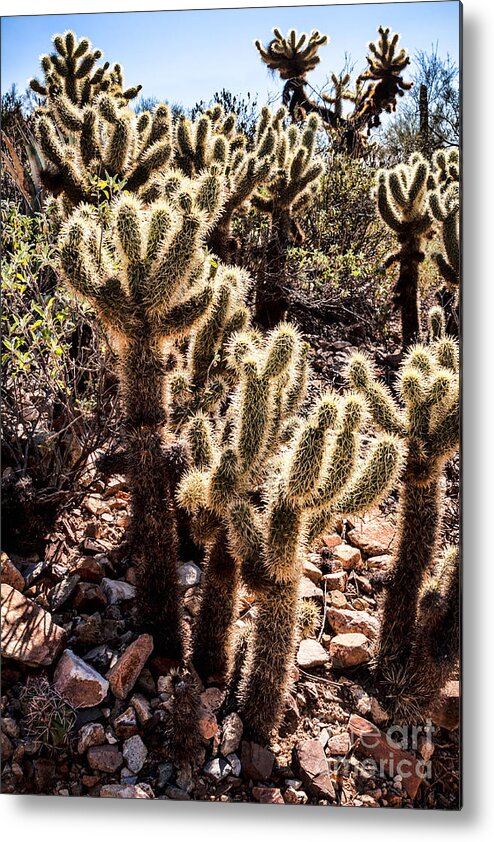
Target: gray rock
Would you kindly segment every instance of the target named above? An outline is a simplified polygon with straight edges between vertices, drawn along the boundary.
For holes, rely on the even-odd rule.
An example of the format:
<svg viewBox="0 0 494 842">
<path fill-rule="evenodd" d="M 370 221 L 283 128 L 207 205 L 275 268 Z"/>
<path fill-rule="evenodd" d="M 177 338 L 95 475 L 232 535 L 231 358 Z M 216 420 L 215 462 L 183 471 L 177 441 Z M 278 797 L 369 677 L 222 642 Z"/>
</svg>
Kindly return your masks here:
<svg viewBox="0 0 494 842">
<path fill-rule="evenodd" d="M 192 562 L 188 562 L 181 565 L 178 569 L 178 577 L 180 586 L 184 588 L 189 588 L 200 583 L 202 575 L 200 568 Z"/>
<path fill-rule="evenodd" d="M 135 586 L 126 582 L 117 580 L 113 580 L 106 577 L 102 579 L 102 584 L 103 590 L 110 606 L 120 602 L 132 599 L 135 597 Z"/>
<path fill-rule="evenodd" d="M 207 762 L 203 768 L 205 775 L 216 783 L 222 780 L 230 774 L 232 770 L 232 768 L 228 762 L 222 758 L 215 758 L 212 760 Z"/>
<path fill-rule="evenodd" d="M 240 760 L 236 753 L 230 753 L 226 758 L 231 767 L 231 772 L 234 777 L 239 777 L 241 773 L 241 769 L 242 769 Z"/>
<path fill-rule="evenodd" d="M 225 757 L 230 754 L 236 752 L 239 747 L 243 732 L 243 723 L 239 716 L 236 712 L 232 712 L 223 720 L 222 731 L 222 737 L 220 749 L 221 754 Z"/>
<path fill-rule="evenodd" d="M 132 772 L 137 773 L 141 770 L 146 760 L 148 752 L 147 749 L 139 735 L 135 735 L 124 741 L 123 747 L 123 755 L 128 767 Z"/>
<path fill-rule="evenodd" d="M 48 596 L 50 607 L 53 612 L 57 612 L 68 600 L 75 590 L 80 580 L 79 575 L 74 575 L 60 582 L 51 589 Z"/>
<path fill-rule="evenodd" d="M 158 789 L 164 789 L 173 775 L 174 769 L 173 764 L 169 762 L 159 764 L 158 769 L 158 780 L 157 785 Z"/>
</svg>

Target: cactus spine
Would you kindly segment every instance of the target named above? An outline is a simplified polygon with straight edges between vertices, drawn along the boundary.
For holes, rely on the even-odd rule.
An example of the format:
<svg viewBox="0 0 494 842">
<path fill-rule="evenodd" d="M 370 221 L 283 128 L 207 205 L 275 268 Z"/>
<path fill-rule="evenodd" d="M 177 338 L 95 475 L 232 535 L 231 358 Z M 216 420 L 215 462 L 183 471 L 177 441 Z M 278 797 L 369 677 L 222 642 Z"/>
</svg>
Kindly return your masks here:
<svg viewBox="0 0 494 842">
<path fill-rule="evenodd" d="M 397 262 L 399 266 L 399 276 L 394 288 L 394 304 L 401 310 L 402 341 L 405 349 L 421 337 L 419 294 L 419 266 L 425 258 L 423 247 L 424 241 L 431 231 L 432 219 L 429 209 L 428 189 L 431 183 L 430 169 L 426 160 L 418 153 L 413 153 L 408 164 L 401 164 L 389 170 L 380 170 L 377 176 L 377 207 L 382 220 L 396 234 L 400 248 L 386 259 L 386 268 Z"/>
<path fill-rule="evenodd" d="M 458 348 L 454 340 L 444 336 L 444 322 L 440 309 L 436 308 L 430 313 L 431 344 L 414 346 L 406 356 L 397 386 L 404 409 L 399 408 L 389 389 L 375 379 L 368 360 L 358 353 L 350 361 L 348 373 L 350 385 L 365 396 L 375 424 L 381 429 L 402 439 L 406 445 L 406 459 L 401 488 L 399 518 L 399 537 L 392 579 L 384 600 L 379 653 L 380 671 L 386 685 L 391 674 L 408 669 L 422 585 L 437 556 L 441 525 L 442 494 L 441 477 L 444 464 L 454 453 L 458 446 L 459 434 L 459 418 Z"/>
<path fill-rule="evenodd" d="M 363 404 L 354 394 L 342 400 L 331 394 L 323 396 L 305 422 L 295 414 L 303 394 L 294 395 L 300 365 L 306 365 L 303 347 L 292 327 L 282 324 L 261 344 L 238 335 L 230 350 L 239 367 L 240 383 L 222 434 L 216 437 L 211 466 L 190 471 L 181 482 L 178 494 L 179 503 L 201 518 L 206 510 L 227 534 L 230 555 L 242 580 L 257 596 L 256 614 L 237 693 L 240 711 L 247 729 L 256 738 L 266 739 L 282 713 L 296 636 L 302 559 L 306 546 L 343 513 L 361 510 L 384 494 L 396 476 L 400 462 L 400 448 L 394 436 L 382 436 L 364 462 L 360 456 L 359 428 L 362 422 Z M 232 634 L 227 637 L 209 622 L 206 611 L 200 613 L 201 637 L 215 642 L 208 649 L 227 649 L 230 670 L 233 662 Z M 288 433 L 289 449 L 283 453 L 280 448 Z M 225 604 L 225 597 L 218 593 L 216 598 Z"/>
</svg>

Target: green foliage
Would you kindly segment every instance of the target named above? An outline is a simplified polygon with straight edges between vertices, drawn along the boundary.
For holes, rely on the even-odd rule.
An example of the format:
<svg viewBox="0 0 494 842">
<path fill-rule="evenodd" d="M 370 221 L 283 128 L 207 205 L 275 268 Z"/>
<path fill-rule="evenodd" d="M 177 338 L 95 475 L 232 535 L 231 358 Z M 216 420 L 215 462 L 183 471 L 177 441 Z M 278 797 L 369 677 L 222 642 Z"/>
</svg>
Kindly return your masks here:
<svg viewBox="0 0 494 842">
<path fill-rule="evenodd" d="M 49 217 L 41 214 L 31 217 L 22 216 L 13 203 L 2 203 L 2 344 L 3 460 L 4 469 L 13 472 L 3 488 L 5 512 L 4 541 L 7 545 L 13 540 L 32 541 L 41 525 L 35 512 L 43 508 L 43 501 L 51 499 L 54 505 L 62 502 L 64 493 L 73 488 L 86 468 L 88 457 L 114 435 L 116 419 L 115 393 L 105 362 L 105 340 L 94 328 L 94 317 L 88 305 L 76 302 L 65 290 L 57 285 L 55 273 L 55 231 Z M 19 497 L 21 486 L 26 490 L 25 500 Z M 25 503 L 30 496 L 31 500 L 27 509 Z"/>
</svg>

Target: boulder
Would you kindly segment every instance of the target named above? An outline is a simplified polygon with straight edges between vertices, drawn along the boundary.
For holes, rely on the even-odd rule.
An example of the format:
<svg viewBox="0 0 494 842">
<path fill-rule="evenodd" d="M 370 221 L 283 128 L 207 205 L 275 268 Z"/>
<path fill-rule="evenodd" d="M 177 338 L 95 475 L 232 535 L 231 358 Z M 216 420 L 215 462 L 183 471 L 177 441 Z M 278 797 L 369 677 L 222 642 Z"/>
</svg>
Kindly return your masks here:
<svg viewBox="0 0 494 842">
<path fill-rule="evenodd" d="M 309 638 L 301 640 L 297 655 L 297 664 L 303 669 L 309 669 L 323 665 L 328 662 L 329 658 L 328 653 L 320 643 L 314 639 Z"/>
<path fill-rule="evenodd" d="M 364 635 L 372 640 L 376 639 L 379 633 L 379 622 L 377 618 L 366 612 L 347 609 L 339 609 L 331 606 L 327 609 L 326 614 L 327 619 L 330 625 L 336 634 L 359 633 Z"/>
<path fill-rule="evenodd" d="M 401 775 L 403 787 L 411 798 L 414 798 L 424 777 L 423 762 L 413 754 L 402 749 L 392 740 L 390 735 L 384 733 L 375 725 L 369 721 L 357 715 L 352 715 L 349 721 L 348 728 L 351 740 L 355 745 L 355 755 L 360 758 L 371 758 L 377 765 L 378 769 L 393 778 L 397 775 Z"/>
<path fill-rule="evenodd" d="M 66 701 L 75 708 L 87 708 L 99 705 L 106 697 L 109 687 L 109 682 L 81 658 L 73 653 L 71 649 L 66 649 L 57 665 L 54 675 L 53 684 L 55 688 Z"/>
<path fill-rule="evenodd" d="M 19 591 L 23 590 L 25 586 L 25 582 L 24 578 L 20 572 L 10 559 L 6 553 L 2 551 L 0 560 L 1 572 L 1 576 L 0 576 L 2 584 L 6 584 Z"/>
<path fill-rule="evenodd" d="M 360 550 L 350 545 L 341 543 L 333 549 L 333 558 L 339 561 L 344 570 L 348 570 L 359 569 L 362 565 L 362 558 Z"/>
<path fill-rule="evenodd" d="M 142 768 L 147 758 L 148 751 L 140 736 L 139 735 L 135 735 L 124 741 L 123 747 L 123 756 L 127 765 L 131 772 L 138 773 Z"/>
<path fill-rule="evenodd" d="M 371 512 L 367 515 L 352 529 L 347 533 L 347 537 L 351 544 L 358 548 L 368 556 L 375 556 L 389 554 L 395 545 L 397 532 L 396 526 L 388 520 L 383 517 L 379 510 Z"/>
<path fill-rule="evenodd" d="M 225 757 L 237 751 L 240 744 L 243 732 L 243 723 L 239 716 L 236 712 L 232 712 L 223 720 L 222 727 L 222 736 L 220 748 L 221 754 Z"/>
<path fill-rule="evenodd" d="M 273 771 L 275 756 L 270 750 L 254 742 L 243 741 L 241 748 L 241 765 L 244 776 L 255 781 L 266 780 L 270 778 Z"/>
<path fill-rule="evenodd" d="M 8 584 L 1 583 L 1 639 L 2 653 L 4 657 L 20 661 L 31 666 L 46 666 L 52 663 L 66 642 L 66 631 L 53 622 L 51 614 Z"/>
<path fill-rule="evenodd" d="M 118 659 L 110 671 L 107 676 L 112 692 L 119 699 L 125 699 L 134 686 L 146 662 L 153 650 L 153 639 L 151 635 L 147 634 L 142 634 L 132 643 Z"/>
<path fill-rule="evenodd" d="M 329 650 L 332 660 L 333 667 L 338 668 L 342 668 L 356 666 L 363 664 L 369 661 L 371 657 L 371 642 L 365 635 L 358 633 L 351 633 L 347 634 L 340 634 L 333 637 L 330 643 Z"/>
<path fill-rule="evenodd" d="M 328 764 L 324 749 L 318 739 L 300 741 L 293 749 L 292 758 L 294 771 L 298 774 L 305 788 L 316 797 L 335 801 L 334 787 L 330 776 Z"/>
<path fill-rule="evenodd" d="M 87 754 L 87 759 L 90 767 L 95 770 L 114 774 L 123 764 L 123 756 L 116 746 L 112 745 L 102 745 L 100 746 L 94 746 L 89 748 Z"/>
</svg>

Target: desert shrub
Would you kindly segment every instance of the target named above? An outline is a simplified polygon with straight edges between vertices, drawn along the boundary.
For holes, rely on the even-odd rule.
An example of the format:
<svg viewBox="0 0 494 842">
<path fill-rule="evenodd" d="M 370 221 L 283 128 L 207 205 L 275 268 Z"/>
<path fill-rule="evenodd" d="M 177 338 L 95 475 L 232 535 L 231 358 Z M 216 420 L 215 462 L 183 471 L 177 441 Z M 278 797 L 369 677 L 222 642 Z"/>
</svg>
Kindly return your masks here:
<svg viewBox="0 0 494 842">
<path fill-rule="evenodd" d="M 373 193 L 375 171 L 372 164 L 326 148 L 324 152 L 325 166 L 319 191 L 311 205 L 304 211 L 302 241 L 291 246 L 288 256 L 288 275 L 290 279 L 290 314 L 303 321 L 316 319 L 320 325 L 327 323 L 360 324 L 369 335 L 385 336 L 389 328 L 390 304 L 390 285 L 383 262 L 390 245 L 389 233 L 376 217 Z M 258 237 L 262 243 L 263 233 L 258 226 Z"/>
<path fill-rule="evenodd" d="M 69 489 L 74 489 L 87 464 L 88 457 L 112 437 L 115 390 L 104 363 L 105 340 L 102 334 L 95 331 L 92 312 L 88 305 L 74 300 L 57 282 L 54 267 L 54 238 L 53 223 L 48 215 L 24 216 L 14 203 L 4 202 L 1 207 L 3 304 L 2 313 L 2 398 L 3 405 L 2 478 L 4 510 L 4 542 L 7 547 L 15 539 L 18 549 L 37 541 Z"/>
</svg>

